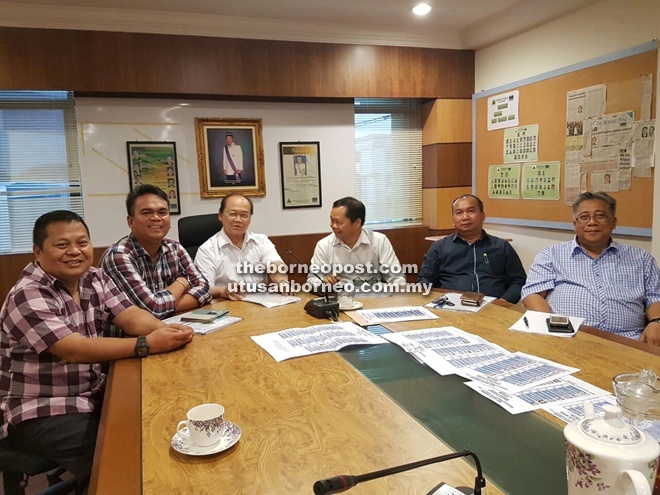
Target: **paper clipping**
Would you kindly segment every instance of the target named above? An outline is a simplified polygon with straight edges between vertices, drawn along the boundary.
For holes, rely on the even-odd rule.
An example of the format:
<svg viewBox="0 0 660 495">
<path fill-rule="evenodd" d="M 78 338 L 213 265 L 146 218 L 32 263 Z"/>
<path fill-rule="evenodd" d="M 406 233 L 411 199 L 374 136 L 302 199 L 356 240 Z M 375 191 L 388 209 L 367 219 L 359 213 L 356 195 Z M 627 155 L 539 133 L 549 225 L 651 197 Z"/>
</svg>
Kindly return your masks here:
<svg viewBox="0 0 660 495">
<path fill-rule="evenodd" d="M 538 141 L 539 127 L 537 123 L 536 125 L 524 126 L 506 130 L 504 134 L 504 163 L 527 162 L 534 162 L 538 161 Z"/>
<path fill-rule="evenodd" d="M 489 198 L 502 199 L 519 199 L 519 193 L 520 187 L 519 185 L 521 164 L 504 166 L 494 165 L 489 167 L 488 184 L 489 182 Z"/>
<path fill-rule="evenodd" d="M 633 142 L 634 156 L 635 158 L 642 157 L 651 157 L 654 155 L 655 137 L 655 133 L 656 119 L 648 120 L 635 122 L 633 136 Z"/>
<path fill-rule="evenodd" d="M 505 128 L 518 126 L 519 122 L 518 107 L 519 109 L 519 90 L 488 98 L 488 131 Z"/>
<path fill-rule="evenodd" d="M 634 115 L 633 111 L 622 112 L 599 116 L 593 119 L 591 130 L 591 145 L 593 154 L 593 148 L 611 145 L 618 145 L 631 142 L 633 133 Z"/>
<path fill-rule="evenodd" d="M 566 149 L 570 151 L 579 150 L 583 149 L 583 135 L 585 132 L 585 120 L 605 113 L 606 91 L 606 85 L 598 85 L 567 92 L 567 100 Z"/>
</svg>

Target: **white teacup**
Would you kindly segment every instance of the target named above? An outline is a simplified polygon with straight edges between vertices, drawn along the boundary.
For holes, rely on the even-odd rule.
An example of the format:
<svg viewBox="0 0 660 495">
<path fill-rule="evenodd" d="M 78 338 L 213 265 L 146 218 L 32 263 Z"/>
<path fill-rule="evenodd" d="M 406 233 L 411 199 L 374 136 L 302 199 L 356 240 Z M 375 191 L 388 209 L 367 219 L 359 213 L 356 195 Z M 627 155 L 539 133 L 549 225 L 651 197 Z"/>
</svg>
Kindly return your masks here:
<svg viewBox="0 0 660 495">
<path fill-rule="evenodd" d="M 352 292 L 340 292 L 338 295 L 338 301 L 341 309 L 352 308 L 355 304 L 355 294 Z"/>
<path fill-rule="evenodd" d="M 187 412 L 187 420 L 179 422 L 177 429 L 178 433 L 182 427 L 187 426 L 192 441 L 199 446 L 205 447 L 210 446 L 218 442 L 225 428 L 225 423 L 224 414 L 225 410 L 223 406 L 218 404 L 203 404 L 194 407 Z"/>
</svg>

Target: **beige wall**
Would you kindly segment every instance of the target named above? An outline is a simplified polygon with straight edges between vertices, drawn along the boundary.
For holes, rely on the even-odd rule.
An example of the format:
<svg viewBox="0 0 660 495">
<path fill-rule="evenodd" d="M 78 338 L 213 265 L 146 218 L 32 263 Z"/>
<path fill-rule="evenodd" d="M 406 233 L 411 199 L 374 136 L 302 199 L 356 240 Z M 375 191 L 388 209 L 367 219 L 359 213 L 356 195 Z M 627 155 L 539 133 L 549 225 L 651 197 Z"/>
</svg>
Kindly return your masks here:
<svg viewBox="0 0 660 495">
<path fill-rule="evenodd" d="M 581 62 L 636 46 L 660 37 L 660 0 L 606 0 L 602 2 L 550 23 L 476 52 L 475 64 L 475 91 L 480 92 Z M 486 224 L 486 228 L 495 235 L 514 239 L 514 246 L 521 256 L 524 265 L 527 269 L 535 254 L 547 245 L 572 239 L 572 232 Z M 654 216 L 653 239 L 624 236 L 619 237 L 620 241 L 636 245 L 652 252 L 656 258 L 660 260 L 660 213 Z M 659 209 L 660 199 L 660 174 L 655 173 L 655 210 Z M 657 134 L 656 149 L 660 151 L 660 134 Z M 660 85 L 656 76 L 656 95 L 660 94 Z M 648 208 L 654 208 L 653 203 L 649 201 Z"/>
</svg>

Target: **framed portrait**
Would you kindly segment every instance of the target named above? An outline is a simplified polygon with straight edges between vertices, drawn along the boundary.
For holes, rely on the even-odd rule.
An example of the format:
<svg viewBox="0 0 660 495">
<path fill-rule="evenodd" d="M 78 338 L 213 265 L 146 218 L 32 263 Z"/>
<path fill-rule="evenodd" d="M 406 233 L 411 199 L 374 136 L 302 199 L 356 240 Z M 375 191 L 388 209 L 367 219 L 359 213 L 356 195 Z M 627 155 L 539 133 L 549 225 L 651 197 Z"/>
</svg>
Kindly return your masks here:
<svg viewBox="0 0 660 495">
<path fill-rule="evenodd" d="M 230 119 L 196 118 L 195 123 L 200 181 L 200 195 L 204 198 L 225 196 L 234 192 L 249 196 L 264 196 L 266 192 L 264 171 L 263 130 L 262 119 Z"/>
<path fill-rule="evenodd" d="M 282 204 L 284 209 L 322 207 L 320 152 L 320 142 L 279 142 L 282 191 Z"/>
<path fill-rule="evenodd" d="M 180 192 L 179 185 L 176 146 L 175 142 L 152 142 L 134 141 L 127 143 L 128 164 L 129 172 L 130 190 L 142 184 L 151 184 L 160 188 L 168 195 L 170 214 L 181 214 Z"/>
</svg>

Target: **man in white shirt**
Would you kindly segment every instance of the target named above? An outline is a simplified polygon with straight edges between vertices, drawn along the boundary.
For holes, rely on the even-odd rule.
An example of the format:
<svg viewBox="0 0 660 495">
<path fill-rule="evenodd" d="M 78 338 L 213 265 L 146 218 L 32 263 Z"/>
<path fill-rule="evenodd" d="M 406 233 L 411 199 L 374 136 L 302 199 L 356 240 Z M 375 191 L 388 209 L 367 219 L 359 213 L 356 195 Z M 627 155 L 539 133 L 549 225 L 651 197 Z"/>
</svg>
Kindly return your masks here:
<svg viewBox="0 0 660 495">
<path fill-rule="evenodd" d="M 210 283 L 213 296 L 234 300 L 242 299 L 241 294 L 230 290 L 229 284 L 239 283 L 252 284 L 267 284 L 269 276 L 272 282 L 278 285 L 279 292 L 290 293 L 287 275 L 277 272 L 270 274 L 266 273 L 269 265 L 278 266 L 284 264 L 273 244 L 266 235 L 254 233 L 248 230 L 253 212 L 253 204 L 250 199 L 239 194 L 233 194 L 223 198 L 220 207 L 219 218 L 223 225 L 222 230 L 206 241 L 198 250 L 195 259 L 195 264 Z"/>
<path fill-rule="evenodd" d="M 223 148 L 223 166 L 225 175 L 227 181 L 240 181 L 243 170 L 243 154 L 241 146 L 235 143 L 234 142 L 233 132 L 226 132 L 226 144 Z"/>
<path fill-rule="evenodd" d="M 363 285 L 372 285 L 378 282 L 405 285 L 406 281 L 402 268 L 388 238 L 383 234 L 363 228 L 365 217 L 365 205 L 353 197 L 345 197 L 334 202 L 330 217 L 333 233 L 322 239 L 316 245 L 307 281 L 317 287 L 322 282 L 310 272 L 315 268 L 321 269 L 324 265 L 333 269 L 327 274 L 318 273 L 325 283 L 331 284 L 352 282 L 358 291 Z M 340 264 L 342 269 L 336 270 Z"/>
</svg>

